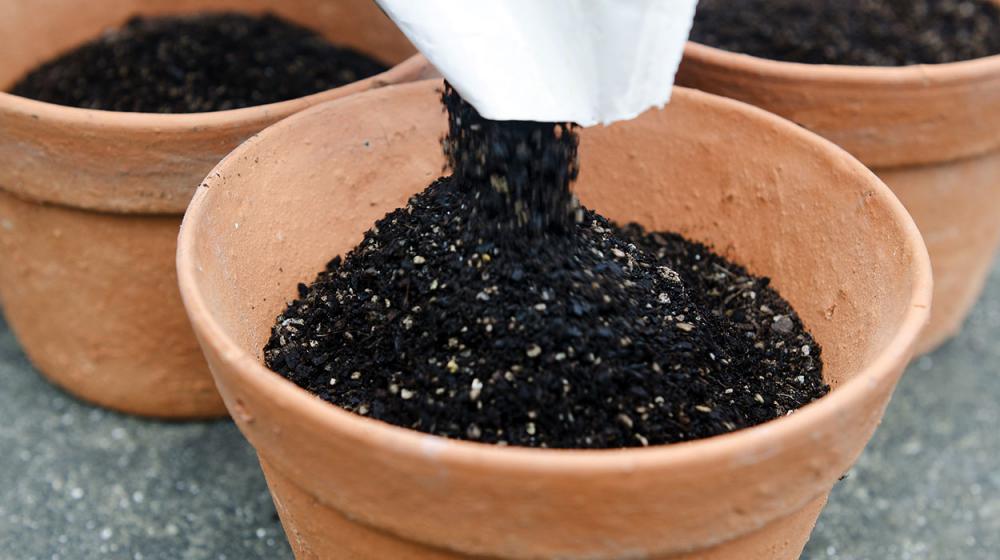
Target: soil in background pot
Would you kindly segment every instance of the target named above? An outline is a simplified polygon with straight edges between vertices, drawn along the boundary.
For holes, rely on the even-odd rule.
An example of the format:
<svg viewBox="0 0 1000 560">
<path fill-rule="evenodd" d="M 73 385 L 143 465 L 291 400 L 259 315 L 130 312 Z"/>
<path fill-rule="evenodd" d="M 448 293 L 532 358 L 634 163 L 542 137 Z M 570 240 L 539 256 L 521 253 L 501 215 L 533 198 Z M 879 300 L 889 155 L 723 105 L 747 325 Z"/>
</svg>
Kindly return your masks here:
<svg viewBox="0 0 1000 560">
<path fill-rule="evenodd" d="M 334 45 L 314 32 L 271 15 L 253 16 L 234 13 L 217 13 L 178 17 L 134 18 L 122 27 L 40 66 L 23 77 L 11 90 L 13 94 L 50 103 L 90 109 L 154 113 L 191 113 L 234 109 L 289 100 L 324 91 L 374 75 L 388 69 L 383 63 L 352 49 Z"/>
<path fill-rule="evenodd" d="M 379 221 L 347 256 L 334 258 L 311 286 L 299 285 L 299 296 L 278 319 L 264 353 L 267 366 L 320 397 L 355 413 L 440 436 L 507 445 L 561 448 L 620 448 L 679 442 L 730 432 L 782 416 L 826 394 L 819 348 L 790 307 L 767 283 L 702 246 L 670 233 L 648 233 L 636 224 L 620 227 L 577 203 L 569 188 L 577 173 L 577 137 L 571 124 L 499 122 L 484 119 L 447 86 L 444 96 L 451 126 L 443 145 L 453 171 Z"/>
<path fill-rule="evenodd" d="M 868 66 L 898 66 L 920 64 L 949 63 L 1000 54 L 1000 6 L 989 0 L 700 0 L 690 39 L 702 44 L 759 57 L 790 62 Z"/>
</svg>

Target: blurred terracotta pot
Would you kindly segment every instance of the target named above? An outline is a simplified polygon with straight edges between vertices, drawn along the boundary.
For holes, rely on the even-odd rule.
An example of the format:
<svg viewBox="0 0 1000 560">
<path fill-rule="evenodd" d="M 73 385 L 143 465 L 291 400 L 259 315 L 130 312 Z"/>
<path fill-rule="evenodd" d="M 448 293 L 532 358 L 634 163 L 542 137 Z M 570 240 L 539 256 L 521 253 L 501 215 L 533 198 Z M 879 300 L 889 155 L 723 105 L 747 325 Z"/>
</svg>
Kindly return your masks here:
<svg viewBox="0 0 1000 560">
<path fill-rule="evenodd" d="M 922 232 L 932 260 L 935 287 L 932 320 L 918 343 L 917 353 L 929 352 L 959 332 L 964 320 L 981 293 L 1000 240 L 1000 55 L 961 63 L 888 68 L 799 64 L 769 60 L 733 53 L 695 43 L 688 43 L 676 83 L 747 102 L 789 119 L 837 143 L 875 171 L 903 202 Z"/>
<path fill-rule="evenodd" d="M 209 10 L 270 11 L 319 31 L 327 37 L 398 65 L 385 73 L 343 87 L 290 101 L 224 112 L 177 115 L 119 113 L 63 107 L 0 93 L 0 293 L 7 319 L 34 364 L 48 379 L 87 401 L 130 413 L 171 418 L 208 417 L 226 413 L 183 312 L 177 290 L 174 262 L 177 228 L 194 189 L 216 163 L 245 139 L 274 122 L 319 102 L 422 76 L 428 67 L 408 42 L 370 0 L 105 0 L 98 9 L 84 9 L 74 0 L 12 0 L 5 3 L 0 21 L 0 52 L 4 52 L 0 86 L 8 86 L 39 63 L 139 14 L 190 13 Z"/>
<path fill-rule="evenodd" d="M 579 194 L 584 203 L 619 221 L 635 219 L 654 229 L 671 229 L 708 243 L 760 273 L 771 276 L 821 344 L 832 394 L 792 415 L 755 428 L 702 441 L 640 450 L 568 451 L 496 447 L 426 435 L 358 416 L 320 400 L 262 366 L 262 350 L 274 321 L 301 282 L 310 282 L 330 258 L 355 246 L 373 222 L 427 186 L 442 170 L 439 140 L 445 129 L 436 80 L 375 90 L 319 106 L 276 125 L 244 144 L 217 167 L 196 194 L 179 236 L 178 271 L 183 299 L 228 409 L 258 453 L 288 537 L 298 558 L 411 559 L 419 558 L 772 560 L 797 558 L 833 485 L 856 459 L 876 427 L 928 315 L 931 286 L 929 262 L 917 229 L 893 194 L 861 164 L 829 142 L 768 113 L 734 101 L 680 88 L 665 111 L 649 111 L 636 120 L 583 131 Z"/>
</svg>

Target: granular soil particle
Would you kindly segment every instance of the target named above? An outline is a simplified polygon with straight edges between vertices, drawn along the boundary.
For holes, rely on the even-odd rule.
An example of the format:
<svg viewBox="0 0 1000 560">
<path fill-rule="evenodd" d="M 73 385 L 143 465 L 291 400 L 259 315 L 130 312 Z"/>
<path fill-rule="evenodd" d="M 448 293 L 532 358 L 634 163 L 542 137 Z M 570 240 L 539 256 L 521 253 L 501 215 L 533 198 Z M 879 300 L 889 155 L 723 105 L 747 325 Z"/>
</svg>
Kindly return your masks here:
<svg viewBox="0 0 1000 560">
<path fill-rule="evenodd" d="M 767 284 L 704 247 L 672 234 L 649 234 L 636 225 L 621 228 L 563 195 L 528 198 L 566 204 L 543 206 L 572 217 L 535 220 L 496 210 L 508 229 L 482 223 L 483 196 L 508 196 L 512 204 L 524 200 L 512 189 L 496 189 L 490 172 L 474 172 L 471 185 L 455 131 L 479 125 L 450 89 L 444 95 L 452 126 L 444 144 L 457 173 L 439 180 L 378 222 L 345 258 L 335 257 L 311 286 L 299 285 L 299 296 L 278 319 L 264 351 L 267 366 L 321 398 L 355 413 L 435 435 L 505 445 L 560 448 L 620 448 L 662 444 L 703 438 L 759 424 L 791 412 L 825 394 L 820 349 L 788 305 Z M 546 185 L 541 177 L 565 179 L 575 175 L 576 163 L 557 158 L 541 164 L 546 154 L 576 155 L 573 127 L 550 125 L 520 133 L 515 128 L 490 137 L 501 144 L 470 160 L 503 174 L 509 185 Z M 527 137 L 534 154 L 520 164 L 512 156 Z"/>
<path fill-rule="evenodd" d="M 691 37 L 694 41 L 727 50 L 770 59 L 792 62 L 868 66 L 895 66 L 957 62 L 1000 54 L 1000 6 L 988 0 L 700 0 Z"/>
<path fill-rule="evenodd" d="M 214 13 L 201 15 L 148 18 L 139 16 L 116 29 L 31 71 L 10 90 L 13 94 L 50 103 L 90 109 L 154 113 L 189 113 L 228 110 L 288 100 L 330 89 L 380 73 L 387 68 L 383 63 L 353 49 L 336 46 L 314 32 L 271 15 L 253 16 L 234 13 Z"/>
</svg>

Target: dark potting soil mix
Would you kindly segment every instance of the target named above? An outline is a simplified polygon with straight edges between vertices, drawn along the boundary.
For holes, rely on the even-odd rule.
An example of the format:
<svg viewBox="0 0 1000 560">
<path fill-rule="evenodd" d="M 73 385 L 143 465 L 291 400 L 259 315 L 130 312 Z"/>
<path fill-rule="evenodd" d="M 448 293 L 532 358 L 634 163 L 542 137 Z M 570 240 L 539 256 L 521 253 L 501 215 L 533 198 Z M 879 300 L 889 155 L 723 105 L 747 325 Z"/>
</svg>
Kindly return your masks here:
<svg viewBox="0 0 1000 560">
<path fill-rule="evenodd" d="M 727 50 L 765 58 L 791 62 L 869 66 L 894 66 L 956 62 L 1000 54 L 1000 6 L 990 0 L 700 0 L 691 37 L 694 41 Z"/>
<path fill-rule="evenodd" d="M 11 93 L 36 100 L 76 107 L 116 111 L 159 113 L 188 113 L 227 110 L 288 100 L 330 89 L 380 73 L 387 68 L 383 63 L 352 49 L 333 45 L 315 32 L 270 15 L 254 16 L 232 13 L 216 13 L 190 16 L 148 18 L 137 17 L 97 39 L 42 65 L 25 76 L 12 88 Z"/>
<path fill-rule="evenodd" d="M 820 349 L 788 304 L 767 283 L 704 247 L 670 233 L 649 233 L 636 225 L 620 227 L 576 203 L 568 187 L 577 174 L 577 137 L 571 125 L 486 121 L 447 86 L 444 97 L 451 124 L 444 146 L 453 172 L 378 221 L 349 255 L 334 258 L 311 286 L 299 285 L 299 296 L 278 318 L 264 352 L 267 366 L 323 399 L 358 414 L 437 435 L 498 444 L 558 448 L 616 448 L 663 444 L 707 437 L 758 424 L 789 413 L 825 394 Z"/>
</svg>

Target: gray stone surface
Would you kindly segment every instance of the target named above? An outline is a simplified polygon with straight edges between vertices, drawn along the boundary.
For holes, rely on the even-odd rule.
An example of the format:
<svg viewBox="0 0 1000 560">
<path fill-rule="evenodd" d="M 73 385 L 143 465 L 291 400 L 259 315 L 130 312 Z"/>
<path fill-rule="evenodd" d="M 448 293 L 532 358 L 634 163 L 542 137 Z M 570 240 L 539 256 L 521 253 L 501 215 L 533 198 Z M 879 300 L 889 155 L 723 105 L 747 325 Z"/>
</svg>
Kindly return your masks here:
<svg viewBox="0 0 1000 560">
<path fill-rule="evenodd" d="M 997 560 L 1000 556 L 1000 264 L 994 270 L 986 290 L 960 336 L 932 354 L 915 360 L 901 381 L 881 427 L 848 478 L 837 485 L 803 558 L 849 560 Z"/>
<path fill-rule="evenodd" d="M 7 327 L 0 322 L 0 560 L 68 560 L 111 559 L 216 560 L 283 559 L 292 557 L 252 450 L 230 422 L 177 424 L 147 421 L 113 413 L 81 403 L 43 380 L 28 364 Z"/>
<path fill-rule="evenodd" d="M 229 422 L 174 424 L 133 419 L 82 404 L 42 380 L 26 361 L 5 325 L 0 326 L 0 560 L 86 560 L 96 558 L 149 559 L 287 559 L 291 556 L 251 448 Z M 1000 557 L 1000 342 L 1000 266 L 962 336 L 930 356 L 918 360 L 907 373 L 872 444 L 848 478 L 839 483 L 803 557 L 809 559 L 864 560 L 991 560 Z"/>
</svg>

